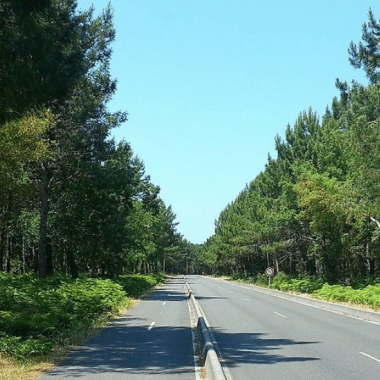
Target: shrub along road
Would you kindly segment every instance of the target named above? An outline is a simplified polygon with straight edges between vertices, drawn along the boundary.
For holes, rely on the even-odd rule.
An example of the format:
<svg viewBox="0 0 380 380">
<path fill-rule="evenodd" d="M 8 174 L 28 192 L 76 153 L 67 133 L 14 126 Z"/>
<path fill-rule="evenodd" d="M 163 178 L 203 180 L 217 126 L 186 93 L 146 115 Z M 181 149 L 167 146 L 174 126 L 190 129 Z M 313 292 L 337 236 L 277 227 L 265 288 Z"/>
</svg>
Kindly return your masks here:
<svg viewBox="0 0 380 380">
<path fill-rule="evenodd" d="M 259 292 L 249 286 L 201 276 L 186 276 L 186 279 L 205 313 L 219 347 L 223 365 L 228 368 L 227 374 L 233 379 L 278 379 L 309 380 L 332 379 L 336 380 L 377 379 L 380 371 L 380 325 L 353 318 Z M 44 376 L 39 380 L 73 380 L 79 378 L 84 380 L 105 379 L 195 379 L 194 363 L 189 313 L 184 290 L 182 277 L 177 277 L 166 284 L 99 334 Z"/>
<path fill-rule="evenodd" d="M 378 324 L 370 323 L 258 292 L 249 286 L 200 276 L 186 276 L 186 279 L 205 313 L 221 352 L 224 364 L 229 370 L 234 380 L 243 379 L 282 379 L 303 380 L 332 379 L 337 380 L 378 379 L 380 371 L 380 328 Z"/>
<path fill-rule="evenodd" d="M 40 378 L 40 380 L 67 380 L 80 378 L 84 380 L 151 379 L 195 379 L 193 351 L 189 312 L 183 284 L 182 276 L 171 280 L 122 317 L 118 319 L 49 372 Z"/>
</svg>

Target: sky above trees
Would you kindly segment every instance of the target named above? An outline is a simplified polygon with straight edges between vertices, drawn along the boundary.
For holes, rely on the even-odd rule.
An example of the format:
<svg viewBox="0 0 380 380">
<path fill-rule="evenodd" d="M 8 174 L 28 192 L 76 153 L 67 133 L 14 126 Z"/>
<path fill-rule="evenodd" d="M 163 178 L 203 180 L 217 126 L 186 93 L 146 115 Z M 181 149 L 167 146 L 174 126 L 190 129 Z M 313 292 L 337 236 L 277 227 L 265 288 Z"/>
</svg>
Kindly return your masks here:
<svg viewBox="0 0 380 380">
<path fill-rule="evenodd" d="M 353 79 L 366 83 L 362 71 L 355 71 L 349 64 L 347 51 L 351 40 L 358 42 L 361 38 L 361 26 L 367 19 L 367 12 L 371 6 L 376 18 L 380 19 L 380 4 L 362 0 L 306 2 L 297 0 L 287 2 L 262 0 L 258 1 L 242 0 L 237 1 L 215 0 L 186 2 L 174 0 L 112 0 L 117 41 L 112 45 L 111 73 L 118 81 L 118 90 L 110 105 L 111 110 L 127 110 L 130 120 L 114 131 L 115 138 L 130 142 L 134 151 L 145 163 L 146 171 L 161 188 L 161 196 L 167 205 L 171 205 L 179 223 L 178 230 L 192 243 L 201 243 L 214 233 L 214 222 L 227 204 L 235 199 L 241 190 L 263 170 L 269 153 L 275 156 L 274 141 L 276 134 L 283 136 L 288 122 L 292 126 L 300 113 L 311 106 L 320 116 L 339 92 L 334 85 L 336 78 L 349 81 Z M 78 0 L 78 8 L 86 9 L 93 3 L 96 14 L 106 7 L 108 0 Z"/>
</svg>

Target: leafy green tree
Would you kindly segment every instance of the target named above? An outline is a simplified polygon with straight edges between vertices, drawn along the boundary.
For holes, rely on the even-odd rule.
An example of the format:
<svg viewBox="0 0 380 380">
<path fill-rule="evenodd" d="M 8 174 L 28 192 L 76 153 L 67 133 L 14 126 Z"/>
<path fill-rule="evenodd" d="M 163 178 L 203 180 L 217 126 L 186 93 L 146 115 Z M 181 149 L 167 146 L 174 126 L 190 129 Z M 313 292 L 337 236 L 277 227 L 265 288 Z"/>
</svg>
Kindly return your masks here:
<svg viewBox="0 0 380 380">
<path fill-rule="evenodd" d="M 363 24 L 362 29 L 362 41 L 360 41 L 358 45 L 353 42 L 351 42 L 349 49 L 349 62 L 356 68 L 362 68 L 365 72 L 371 84 L 379 83 L 380 75 L 380 55 L 379 51 L 380 37 L 380 24 L 375 19 L 374 14 L 370 7 L 368 14 L 368 22 Z"/>
<path fill-rule="evenodd" d="M 37 107 L 45 107 L 68 96 L 77 79 L 86 73 L 85 63 L 85 54 L 88 49 L 82 45 L 89 43 L 88 38 L 84 39 L 86 31 L 82 25 L 86 25 L 87 14 L 76 14 L 76 0 L 2 0 L 0 6 L 0 125 L 8 118 L 17 118 L 26 111 L 30 111 Z"/>
<path fill-rule="evenodd" d="M 4 195 L 11 190 L 14 194 L 20 186 L 27 185 L 28 180 L 28 169 L 31 164 L 42 160 L 48 156 L 47 147 L 42 138 L 43 134 L 47 129 L 51 118 L 51 114 L 47 112 L 33 115 L 26 115 L 20 119 L 6 122 L 0 130 L 0 143 L 2 150 L 0 157 L 0 170 L 2 174 L 0 181 L 0 202 L 4 200 Z"/>
<path fill-rule="evenodd" d="M 111 114 L 107 109 L 107 103 L 116 89 L 116 82 L 110 78 L 109 67 L 111 50 L 110 43 L 114 39 L 115 33 L 112 22 L 112 11 L 109 6 L 99 17 L 92 19 L 92 9 L 88 12 L 79 15 L 80 22 L 77 26 L 77 32 L 82 38 L 78 42 L 80 46 L 83 71 L 82 76 L 76 80 L 69 97 L 53 106 L 55 118 L 46 134 L 46 140 L 48 141 L 50 150 L 54 153 L 54 159 L 44 161 L 37 173 L 41 182 L 41 219 L 39 253 L 40 277 L 46 276 L 47 256 L 49 248 L 48 214 L 52 205 L 49 201 L 51 191 L 60 186 L 59 179 L 63 180 L 65 172 L 69 166 L 80 167 L 79 163 L 100 162 L 107 153 L 108 144 L 106 140 L 109 135 L 111 129 L 117 126 L 127 118 L 125 113 L 117 113 Z M 65 180 L 76 177 L 71 171 L 71 177 L 66 177 Z"/>
</svg>

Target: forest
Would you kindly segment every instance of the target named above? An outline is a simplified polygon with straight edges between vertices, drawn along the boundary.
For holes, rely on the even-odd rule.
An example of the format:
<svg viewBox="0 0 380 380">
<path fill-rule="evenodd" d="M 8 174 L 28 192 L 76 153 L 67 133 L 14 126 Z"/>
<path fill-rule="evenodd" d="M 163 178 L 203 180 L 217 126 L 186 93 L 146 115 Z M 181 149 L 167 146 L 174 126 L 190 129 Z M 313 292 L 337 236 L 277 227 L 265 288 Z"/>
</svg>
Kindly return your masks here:
<svg viewBox="0 0 380 380">
<path fill-rule="evenodd" d="M 378 280 L 380 276 L 380 55 L 380 25 L 370 9 L 367 22 L 363 24 L 362 39 L 359 43 L 351 42 L 348 51 L 349 61 L 353 67 L 364 70 L 369 82 L 365 85 L 336 79 L 336 85 L 339 95 L 331 101 L 324 114 L 320 116 L 311 108 L 300 112 L 293 125 L 287 125 L 284 138 L 275 137 L 276 158 L 269 157 L 264 170 L 242 190 L 235 200 L 226 206 L 215 222 L 215 233 L 203 246 L 203 262 L 216 273 L 247 277 L 264 273 L 266 267 L 271 266 L 278 273 L 290 276 L 318 277 L 331 284 L 352 284 Z"/>
<path fill-rule="evenodd" d="M 215 222 L 215 233 L 202 245 L 191 244 L 177 230 L 176 214 L 160 197 L 160 189 L 145 172 L 144 164 L 127 141 L 116 142 L 112 137 L 112 130 L 128 120 L 127 111 L 111 112 L 107 105 L 116 91 L 117 80 L 110 76 L 111 45 L 116 37 L 111 4 L 96 18 L 93 9 L 79 12 L 75 0 L 51 1 L 4 0 L 0 5 L 0 197 L 0 271 L 19 274 L 34 272 L 43 278 L 57 272 L 76 278 L 82 273 L 109 277 L 129 273 L 171 272 L 258 275 L 271 265 L 278 274 L 319 276 L 330 282 L 353 282 L 361 278 L 380 277 L 380 205 L 379 196 L 380 164 L 380 26 L 371 10 L 363 26 L 362 41 L 349 44 L 348 57 L 351 65 L 364 71 L 368 79 L 368 84 L 335 80 L 339 95 L 333 99 L 322 117 L 311 108 L 300 112 L 294 124 L 286 126 L 285 138 L 275 137 L 276 159 L 269 156 L 265 169 L 242 190 L 235 200 L 226 206 Z"/>
<path fill-rule="evenodd" d="M 0 6 L 0 365 L 10 358 L 25 364 L 35 357 L 54 352 L 53 347 L 68 347 L 88 338 L 97 327 L 131 304 L 131 298 L 140 297 L 165 280 L 165 274 L 207 274 L 231 276 L 266 286 L 265 269 L 272 266 L 276 275 L 272 285 L 278 289 L 313 293 L 322 298 L 354 302 L 380 308 L 380 64 L 380 24 L 370 9 L 368 22 L 363 25 L 362 42 L 349 44 L 348 59 L 355 68 L 364 70 L 368 84 L 336 80 L 338 94 L 321 117 L 311 108 L 300 113 L 293 125 L 287 125 L 284 138 L 275 137 L 276 158 L 269 157 L 264 170 L 243 189 L 234 201 L 227 205 L 215 222 L 215 233 L 203 244 L 192 244 L 178 232 L 175 212 L 160 199 L 160 189 L 145 172 L 144 162 L 134 153 L 129 143 L 112 139 L 112 131 L 129 119 L 126 111 L 110 112 L 109 103 L 116 91 L 117 80 L 110 75 L 111 45 L 116 37 L 111 4 L 98 16 L 94 16 L 94 8 L 78 12 L 76 0 L 1 0 Z"/>
<path fill-rule="evenodd" d="M 108 104 L 116 90 L 116 80 L 110 76 L 111 45 L 115 37 L 112 8 L 110 4 L 100 16 L 94 17 L 94 9 L 79 12 L 75 0 L 55 1 L 3 0 L 0 5 L 0 213 L 0 271 L 23 274 L 36 271 L 41 279 L 58 271 L 76 278 L 82 273 L 111 276 L 127 273 L 142 273 L 179 270 L 184 264 L 181 253 L 191 245 L 177 232 L 176 214 L 160 197 L 160 188 L 151 181 L 145 170 L 143 161 L 135 155 L 130 145 L 126 141 L 116 142 L 111 136 L 112 130 L 128 120 L 126 111 L 109 112 Z"/>
<path fill-rule="evenodd" d="M 167 279 L 165 273 L 189 271 L 191 245 L 177 230 L 176 214 L 160 197 L 160 187 L 152 183 L 142 160 L 135 155 L 129 142 L 112 139 L 112 131 L 129 119 L 126 111 L 110 112 L 109 103 L 116 91 L 117 80 L 110 76 L 111 45 L 115 38 L 112 6 L 108 5 L 98 17 L 93 8 L 79 12 L 76 0 L 2 0 L 0 4 L 0 288 L 0 377 L 10 379 L 31 378 L 28 369 L 31 364 L 36 377 L 66 355 L 72 346 L 87 340 L 112 319 L 134 305 L 134 299 L 143 297 Z"/>
</svg>

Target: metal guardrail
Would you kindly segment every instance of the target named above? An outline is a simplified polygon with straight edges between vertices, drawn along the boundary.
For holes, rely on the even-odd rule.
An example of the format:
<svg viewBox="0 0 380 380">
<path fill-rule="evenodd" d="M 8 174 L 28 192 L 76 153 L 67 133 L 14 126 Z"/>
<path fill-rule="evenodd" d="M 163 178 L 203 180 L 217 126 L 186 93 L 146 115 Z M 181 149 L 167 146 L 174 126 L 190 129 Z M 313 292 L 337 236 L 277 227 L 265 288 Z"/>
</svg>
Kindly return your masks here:
<svg viewBox="0 0 380 380">
<path fill-rule="evenodd" d="M 198 334 L 200 339 L 201 351 L 204 362 L 207 378 L 209 380 L 227 380 L 217 354 L 209 332 L 209 327 L 206 322 L 203 311 L 200 306 L 184 276 L 185 286 L 186 292 L 189 299 L 191 308 L 192 308 L 197 319 L 197 326 Z"/>
</svg>

